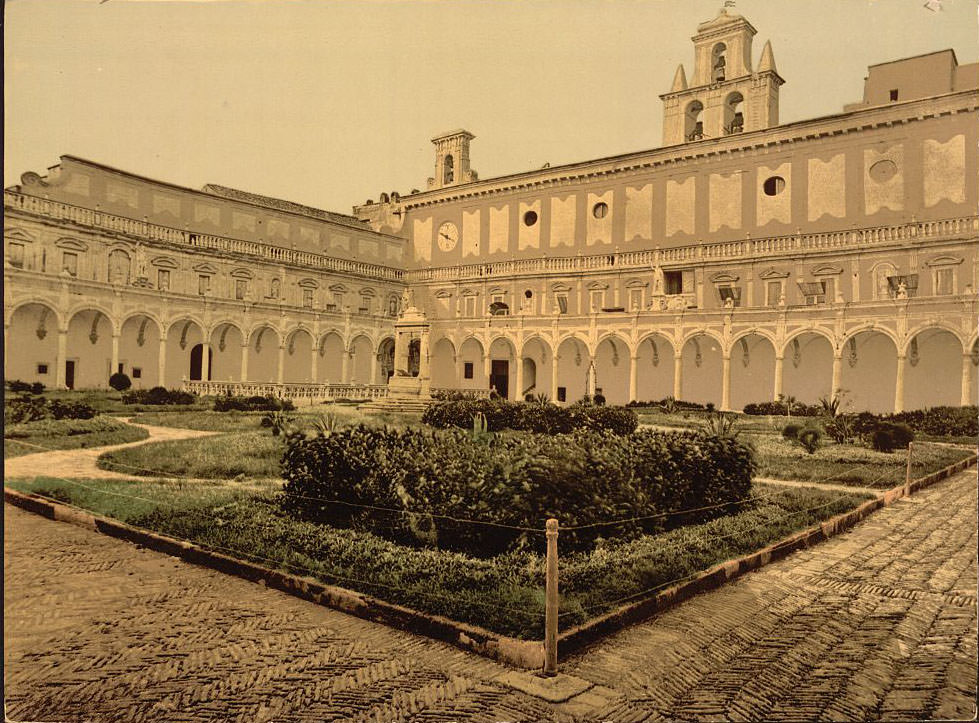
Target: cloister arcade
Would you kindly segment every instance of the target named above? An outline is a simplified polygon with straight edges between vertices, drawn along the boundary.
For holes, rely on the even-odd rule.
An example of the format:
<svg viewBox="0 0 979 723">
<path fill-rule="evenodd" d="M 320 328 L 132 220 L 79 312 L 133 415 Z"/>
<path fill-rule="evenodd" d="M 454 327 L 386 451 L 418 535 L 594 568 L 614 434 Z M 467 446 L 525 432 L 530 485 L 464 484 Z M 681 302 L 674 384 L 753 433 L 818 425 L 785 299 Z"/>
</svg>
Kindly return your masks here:
<svg viewBox="0 0 979 723">
<path fill-rule="evenodd" d="M 50 387 L 106 388 L 110 374 L 120 370 L 130 376 L 134 388 L 148 388 L 159 385 L 176 389 L 184 380 L 193 380 L 341 384 L 383 384 L 393 368 L 393 339 L 388 335 L 376 341 L 367 331 L 330 329 L 314 338 L 314 331 L 301 324 L 284 330 L 262 321 L 247 329 L 229 318 L 206 324 L 197 317 L 181 315 L 165 322 L 149 312 L 116 317 L 107 309 L 89 305 L 64 313 L 42 300 L 22 302 L 9 312 L 5 325 L 5 352 L 5 371 L 5 378 L 39 381 Z"/>
<path fill-rule="evenodd" d="M 494 388 L 512 400 L 542 393 L 559 402 L 573 402 L 590 393 L 601 393 L 610 404 L 624 404 L 633 400 L 656 400 L 668 397 L 716 405 L 720 409 L 740 410 L 748 403 L 776 399 L 782 394 L 810 404 L 841 389 L 848 409 L 884 412 L 940 405 L 972 404 L 979 394 L 976 369 L 979 364 L 979 343 L 947 328 L 928 325 L 911 330 L 900 345 L 891 331 L 879 327 L 853 329 L 836 342 L 829 332 L 813 330 L 797 332 L 780 344 L 771 333 L 760 329 L 739 334 L 727 341 L 712 331 L 695 331 L 676 340 L 667 332 L 646 333 L 633 342 L 616 333 L 605 334 L 591 344 L 582 335 L 568 334 L 553 341 L 534 333 L 521 342 L 500 334 L 487 341 L 471 334 L 460 340 L 447 335 L 438 336 L 431 349 L 432 387 L 468 390 Z"/>
</svg>

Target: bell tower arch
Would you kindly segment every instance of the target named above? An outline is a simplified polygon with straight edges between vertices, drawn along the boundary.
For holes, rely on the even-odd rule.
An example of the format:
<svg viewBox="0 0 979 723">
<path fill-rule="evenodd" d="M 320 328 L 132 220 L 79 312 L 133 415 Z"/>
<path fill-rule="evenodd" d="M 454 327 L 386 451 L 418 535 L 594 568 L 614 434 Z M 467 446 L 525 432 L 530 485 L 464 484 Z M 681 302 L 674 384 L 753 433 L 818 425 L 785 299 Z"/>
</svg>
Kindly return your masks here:
<svg viewBox="0 0 979 723">
<path fill-rule="evenodd" d="M 431 138 L 436 148 L 435 171 L 434 178 L 428 178 L 428 189 L 435 189 L 467 183 L 478 180 L 477 173 L 470 168 L 469 148 L 470 141 L 476 137 L 467 131 L 460 129 Z"/>
</svg>

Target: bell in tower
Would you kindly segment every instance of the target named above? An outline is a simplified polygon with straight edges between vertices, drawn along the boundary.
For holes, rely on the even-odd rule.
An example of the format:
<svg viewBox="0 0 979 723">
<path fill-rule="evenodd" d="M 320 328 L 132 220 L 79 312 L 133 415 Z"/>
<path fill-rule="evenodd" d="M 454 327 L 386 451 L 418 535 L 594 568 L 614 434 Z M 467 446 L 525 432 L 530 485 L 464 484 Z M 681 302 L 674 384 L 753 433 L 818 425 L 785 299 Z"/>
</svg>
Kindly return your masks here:
<svg viewBox="0 0 979 723">
<path fill-rule="evenodd" d="M 739 133 L 770 128 L 778 125 L 778 92 L 784 81 L 776 71 L 771 43 L 766 42 L 757 69 L 752 68 L 752 40 L 757 31 L 745 18 L 724 8 L 714 19 L 700 24 L 692 39 L 695 51 L 694 71 L 689 85 L 682 64 L 678 69 L 670 92 L 660 96 L 664 103 L 663 146 L 719 138 Z"/>
<path fill-rule="evenodd" d="M 470 168 L 469 153 L 469 143 L 475 136 L 467 131 L 460 129 L 434 137 L 431 142 L 436 146 L 435 176 L 428 179 L 428 189 L 436 189 L 471 182 L 478 180 L 478 175 Z"/>
</svg>

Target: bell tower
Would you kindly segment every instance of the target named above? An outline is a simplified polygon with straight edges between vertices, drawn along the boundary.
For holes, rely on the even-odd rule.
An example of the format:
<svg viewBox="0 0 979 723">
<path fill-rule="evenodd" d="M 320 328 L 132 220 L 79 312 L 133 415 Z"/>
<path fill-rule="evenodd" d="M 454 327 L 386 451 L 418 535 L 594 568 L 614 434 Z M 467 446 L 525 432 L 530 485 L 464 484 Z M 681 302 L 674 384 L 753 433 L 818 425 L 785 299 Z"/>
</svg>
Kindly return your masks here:
<svg viewBox="0 0 979 723">
<path fill-rule="evenodd" d="M 692 37 L 695 53 L 694 68 L 689 85 L 682 63 L 678 68 L 670 92 L 660 96 L 664 103 L 663 145 L 667 146 L 707 139 L 713 139 L 743 132 L 770 128 L 778 124 L 778 92 L 784 81 L 777 73 L 770 41 L 765 43 L 757 69 L 752 69 L 752 40 L 757 31 L 745 18 L 724 8 L 714 19 L 698 25 L 696 36 Z"/>
<path fill-rule="evenodd" d="M 428 179 L 428 189 L 432 190 L 460 184 L 472 182 L 478 180 L 478 175 L 470 168 L 469 149 L 470 142 L 475 136 L 467 131 L 459 129 L 435 137 L 431 139 L 436 148 L 435 177 Z"/>
</svg>

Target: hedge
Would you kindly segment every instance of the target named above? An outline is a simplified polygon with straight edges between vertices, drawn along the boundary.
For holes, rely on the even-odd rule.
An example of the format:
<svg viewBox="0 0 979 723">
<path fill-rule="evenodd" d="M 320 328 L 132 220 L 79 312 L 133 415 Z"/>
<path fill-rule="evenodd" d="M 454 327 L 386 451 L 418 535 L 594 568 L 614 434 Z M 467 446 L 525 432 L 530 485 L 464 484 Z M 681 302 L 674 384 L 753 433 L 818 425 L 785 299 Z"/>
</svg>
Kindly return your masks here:
<svg viewBox="0 0 979 723">
<path fill-rule="evenodd" d="M 574 405 L 563 407 L 548 403 L 513 403 L 502 400 L 476 399 L 434 402 L 426 408 L 421 421 L 434 427 L 443 429 L 453 427 L 472 429 L 474 417 L 481 413 L 486 419 L 487 431 L 515 430 L 552 434 L 564 434 L 579 430 L 608 431 L 624 436 L 635 431 L 638 426 L 638 418 L 633 411 L 620 407 Z"/>
<path fill-rule="evenodd" d="M 194 403 L 197 398 L 195 394 L 180 390 L 169 390 L 161 386 L 157 386 L 147 390 L 136 390 L 122 394 L 122 401 L 126 404 L 159 405 L 189 405 Z"/>
<path fill-rule="evenodd" d="M 761 415 L 802 416 L 821 416 L 825 413 L 821 405 L 808 405 L 801 403 L 792 403 L 790 408 L 785 402 L 770 401 L 765 402 L 751 403 L 744 406 L 743 410 L 746 415 Z"/>
<path fill-rule="evenodd" d="M 58 400 L 48 400 L 42 397 L 25 396 L 4 401 L 4 424 L 13 424 L 45 419 L 90 419 L 96 416 L 96 410 L 89 405 L 82 403 L 63 402 Z"/>
<path fill-rule="evenodd" d="M 650 519 L 561 533 L 563 549 L 587 549 L 600 537 L 631 537 L 732 512 L 747 495 L 756 466 L 750 449 L 732 439 L 698 434 L 639 431 L 630 435 L 585 431 L 569 435 L 475 435 L 459 430 L 428 432 L 358 426 L 313 439 L 290 438 L 283 457 L 284 508 L 305 520 L 371 532 L 404 544 L 433 545 L 488 557 L 506 550 L 543 549 L 545 519 L 556 516 L 565 527 L 620 521 L 628 518 L 661 515 Z M 445 519 L 441 516 L 533 529 L 529 531 Z M 720 507 L 695 513 L 667 516 L 662 513 L 716 505 Z"/>
<path fill-rule="evenodd" d="M 261 396 L 241 397 L 228 395 L 215 398 L 213 410 L 221 412 L 230 411 L 290 411 L 295 409 L 293 402 L 288 399 L 282 399 L 271 396 Z"/>
</svg>

